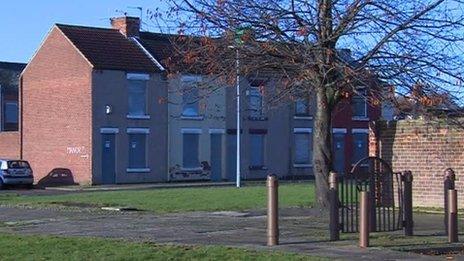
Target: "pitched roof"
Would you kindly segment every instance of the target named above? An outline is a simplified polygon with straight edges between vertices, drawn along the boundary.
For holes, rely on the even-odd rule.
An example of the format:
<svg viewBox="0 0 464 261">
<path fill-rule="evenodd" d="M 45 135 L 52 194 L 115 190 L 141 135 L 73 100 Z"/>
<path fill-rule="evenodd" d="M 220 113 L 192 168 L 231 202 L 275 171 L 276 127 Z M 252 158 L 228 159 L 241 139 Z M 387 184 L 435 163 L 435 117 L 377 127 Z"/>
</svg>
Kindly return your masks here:
<svg viewBox="0 0 464 261">
<path fill-rule="evenodd" d="M 130 71 L 153 72 L 161 72 L 157 66 L 141 48 L 132 39 L 127 38 L 116 29 L 112 29 L 89 27 L 69 25 L 57 24 L 57 26 L 65 35 L 96 69 L 121 70 Z"/>
<path fill-rule="evenodd" d="M 20 72 L 25 68 L 27 64 L 25 63 L 7 62 L 1 62 L 0 60 L 0 69 L 2 69 L 11 71 Z"/>
<path fill-rule="evenodd" d="M 165 65 L 165 60 L 170 58 L 174 53 L 172 41 L 173 41 L 175 36 L 166 34 L 147 32 L 140 32 L 140 42 L 153 57 L 159 62 Z"/>
</svg>

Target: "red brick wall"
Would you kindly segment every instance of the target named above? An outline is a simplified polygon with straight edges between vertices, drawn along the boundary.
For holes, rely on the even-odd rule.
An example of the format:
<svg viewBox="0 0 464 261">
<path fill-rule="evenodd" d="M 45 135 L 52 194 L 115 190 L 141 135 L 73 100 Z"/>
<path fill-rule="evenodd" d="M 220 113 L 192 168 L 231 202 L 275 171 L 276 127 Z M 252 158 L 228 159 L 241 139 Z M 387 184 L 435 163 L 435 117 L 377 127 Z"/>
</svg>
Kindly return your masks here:
<svg viewBox="0 0 464 261">
<path fill-rule="evenodd" d="M 377 142 L 379 150 L 378 155 L 392 164 L 393 170 L 398 171 L 411 170 L 414 176 L 413 187 L 413 202 L 414 206 L 438 207 L 443 207 L 443 173 L 446 168 L 454 168 L 457 177 L 456 186 L 459 194 L 458 197 L 464 199 L 464 178 L 460 177 L 464 175 L 464 129 L 442 123 L 432 122 L 428 122 L 420 120 L 411 121 L 385 122 L 377 122 L 376 127 L 378 134 L 375 140 L 371 135 L 371 149 L 375 148 L 375 142 Z M 459 200 L 458 200 L 460 208 L 464 207 L 464 200 Z"/>
<path fill-rule="evenodd" d="M 48 181 L 50 172 L 57 168 L 69 169 L 72 174 L 74 181 L 83 184 L 91 182 L 91 112 L 92 108 L 91 97 L 91 66 L 56 26 L 51 32 L 23 73 L 22 78 L 22 88 L 20 96 L 22 104 L 22 128 L 23 158 L 29 161 L 34 169 L 36 182 Z"/>
<path fill-rule="evenodd" d="M 0 132 L 0 158 L 17 159 L 21 158 L 20 157 L 20 137 L 19 132 L 15 131 L 13 132 Z"/>
</svg>

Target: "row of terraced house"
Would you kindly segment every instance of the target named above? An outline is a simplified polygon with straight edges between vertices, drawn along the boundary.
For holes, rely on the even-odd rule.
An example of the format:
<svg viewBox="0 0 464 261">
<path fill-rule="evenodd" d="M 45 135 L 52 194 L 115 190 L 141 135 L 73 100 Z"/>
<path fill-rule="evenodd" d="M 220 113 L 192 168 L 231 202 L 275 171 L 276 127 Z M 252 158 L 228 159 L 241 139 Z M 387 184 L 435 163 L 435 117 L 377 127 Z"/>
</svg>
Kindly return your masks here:
<svg viewBox="0 0 464 261">
<path fill-rule="evenodd" d="M 0 157 L 18 157 L 28 160 L 34 169 L 36 182 L 94 184 L 132 183 L 192 180 L 233 181 L 236 174 L 236 117 L 235 86 L 218 86 L 213 93 L 202 95 L 203 89 L 197 87 L 207 76 L 180 72 L 169 79 L 164 61 L 173 48 L 168 35 L 141 31 L 139 18 L 130 17 L 111 18 L 111 29 L 59 24 L 54 25 L 43 42 L 22 72 L 20 77 L 18 131 L 0 133 Z M 262 179 L 270 172 L 287 179 L 312 178 L 312 135 L 314 99 L 309 97 L 275 106 L 267 106 L 269 97 L 263 96 L 259 88 L 272 88 L 279 83 L 271 77 L 241 77 L 242 107 L 241 173 L 243 179 Z M 370 105 L 363 96 L 356 96 L 339 104 L 333 115 L 333 146 L 336 171 L 347 171 L 354 162 L 368 154 L 368 123 L 383 116 L 381 108 Z"/>
</svg>

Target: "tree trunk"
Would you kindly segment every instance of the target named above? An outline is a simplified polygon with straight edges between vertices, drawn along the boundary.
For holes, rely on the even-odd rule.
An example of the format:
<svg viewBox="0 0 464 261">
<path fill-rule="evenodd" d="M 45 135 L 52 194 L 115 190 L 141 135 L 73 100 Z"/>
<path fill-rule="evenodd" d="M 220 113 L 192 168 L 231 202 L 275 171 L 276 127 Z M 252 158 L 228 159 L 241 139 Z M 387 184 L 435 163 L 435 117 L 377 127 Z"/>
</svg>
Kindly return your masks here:
<svg viewBox="0 0 464 261">
<path fill-rule="evenodd" d="M 316 207 L 326 210 L 329 206 L 329 195 L 328 176 L 332 166 L 332 138 L 331 131 L 332 133 L 331 120 L 331 107 L 328 100 L 325 87 L 322 86 L 317 88 L 316 94 L 317 102 L 317 107 L 313 129 L 313 162 L 316 187 Z"/>
</svg>

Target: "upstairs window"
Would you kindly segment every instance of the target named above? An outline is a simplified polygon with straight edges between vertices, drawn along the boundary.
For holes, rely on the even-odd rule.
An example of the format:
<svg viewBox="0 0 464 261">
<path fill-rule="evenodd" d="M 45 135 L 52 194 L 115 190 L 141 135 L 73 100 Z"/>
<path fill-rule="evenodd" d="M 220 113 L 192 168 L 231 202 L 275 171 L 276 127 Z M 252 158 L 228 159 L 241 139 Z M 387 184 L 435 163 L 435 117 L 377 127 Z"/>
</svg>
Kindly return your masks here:
<svg viewBox="0 0 464 261">
<path fill-rule="evenodd" d="M 195 77 L 184 77 L 182 80 L 182 116 L 190 117 L 194 117 L 199 116 L 199 91 L 198 84 L 199 80 Z"/>
<path fill-rule="evenodd" d="M 147 114 L 147 102 L 146 85 L 147 81 L 143 80 L 133 80 L 131 79 L 127 82 L 129 82 L 128 93 L 129 110 L 128 115 L 131 116 L 146 116 Z"/>
<path fill-rule="evenodd" d="M 263 97 L 259 87 L 251 87 L 249 91 L 249 106 L 250 116 L 253 117 L 261 117 L 263 113 Z"/>
<path fill-rule="evenodd" d="M 295 115 L 298 116 L 307 116 L 310 114 L 309 109 L 309 102 L 307 99 L 303 99 L 301 98 L 295 101 Z"/>
<path fill-rule="evenodd" d="M 366 94 L 366 90 L 364 89 L 359 89 L 357 94 L 353 96 L 352 101 L 352 107 L 353 117 L 360 118 L 367 118 L 367 107 Z"/>
</svg>

